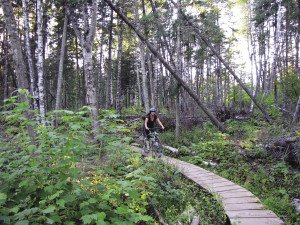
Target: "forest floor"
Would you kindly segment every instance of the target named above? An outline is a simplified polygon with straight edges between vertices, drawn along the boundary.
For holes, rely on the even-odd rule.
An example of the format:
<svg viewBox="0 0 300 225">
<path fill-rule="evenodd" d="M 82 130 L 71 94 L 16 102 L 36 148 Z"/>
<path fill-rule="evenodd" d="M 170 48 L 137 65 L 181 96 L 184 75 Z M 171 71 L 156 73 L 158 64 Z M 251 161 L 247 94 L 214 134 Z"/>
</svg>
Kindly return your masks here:
<svg viewBox="0 0 300 225">
<path fill-rule="evenodd" d="M 174 134 L 172 131 L 161 134 L 162 141 L 166 144 L 179 149 L 179 154 L 174 157 L 179 159 L 197 165 L 244 187 L 260 198 L 265 206 L 273 211 L 289 224 L 295 224 L 300 223 L 300 217 L 295 208 L 299 207 L 299 201 L 300 185 L 300 153 L 299 126 L 292 127 L 286 123 L 276 124 L 270 125 L 262 121 L 251 119 L 241 121 L 233 120 L 229 120 L 225 122 L 228 132 L 225 134 L 219 132 L 207 122 L 200 126 L 181 130 L 181 136 L 174 142 Z"/>
</svg>

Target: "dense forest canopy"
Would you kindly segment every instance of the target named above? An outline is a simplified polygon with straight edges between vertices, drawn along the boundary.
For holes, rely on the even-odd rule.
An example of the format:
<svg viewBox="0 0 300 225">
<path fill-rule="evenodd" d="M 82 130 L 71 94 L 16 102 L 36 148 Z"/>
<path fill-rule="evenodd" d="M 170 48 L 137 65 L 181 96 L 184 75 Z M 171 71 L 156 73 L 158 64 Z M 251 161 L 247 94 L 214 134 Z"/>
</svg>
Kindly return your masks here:
<svg viewBox="0 0 300 225">
<path fill-rule="evenodd" d="M 295 0 L 223 1 L 119 1 L 112 3 L 128 20 L 144 39 L 143 41 L 107 3 L 110 1 L 14 1 L 2 0 L 1 25 L 1 71 L 0 96 L 2 104 L 4 99 L 13 95 L 17 89 L 28 89 L 34 98 L 31 102 L 32 106 L 39 109 L 41 116 L 54 109 L 77 109 L 86 104 L 96 109 L 116 108 L 119 113 L 125 107 L 140 106 L 147 110 L 152 106 L 173 111 L 177 110 L 186 115 L 194 115 L 200 112 L 193 102 L 197 97 L 205 112 L 213 115 L 219 108 L 230 108 L 230 110 L 252 112 L 254 104 L 266 115 L 265 109 L 269 109 L 272 105 L 293 115 L 299 95 L 299 29 L 300 25 L 299 2 Z M 148 48 L 145 39 L 164 60 L 165 64 Z M 237 12 L 243 12 L 239 16 L 239 27 L 236 23 Z M 180 81 L 173 78 L 175 72 Z M 97 109 L 93 114 L 97 117 Z M 166 68 L 166 62 L 170 68 Z"/>
</svg>

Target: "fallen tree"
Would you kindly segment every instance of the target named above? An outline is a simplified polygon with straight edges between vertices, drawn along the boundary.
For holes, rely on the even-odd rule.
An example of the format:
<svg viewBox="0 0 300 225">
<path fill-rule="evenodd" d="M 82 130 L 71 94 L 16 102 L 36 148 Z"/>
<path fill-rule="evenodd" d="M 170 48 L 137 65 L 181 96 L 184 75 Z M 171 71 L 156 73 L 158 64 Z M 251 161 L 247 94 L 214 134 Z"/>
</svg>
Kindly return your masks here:
<svg viewBox="0 0 300 225">
<path fill-rule="evenodd" d="M 199 97 L 197 95 L 183 80 L 176 70 L 173 69 L 169 64 L 163 57 L 154 47 L 141 33 L 130 21 L 122 12 L 122 11 L 109 0 L 104 0 L 111 8 L 112 10 L 116 12 L 123 21 L 137 34 L 141 41 L 143 41 L 154 56 L 156 56 L 165 67 L 177 81 L 187 92 L 196 102 L 199 106 L 205 113 L 216 127 L 222 132 L 226 132 L 226 130 L 224 126 L 213 114 L 201 101 Z"/>
</svg>

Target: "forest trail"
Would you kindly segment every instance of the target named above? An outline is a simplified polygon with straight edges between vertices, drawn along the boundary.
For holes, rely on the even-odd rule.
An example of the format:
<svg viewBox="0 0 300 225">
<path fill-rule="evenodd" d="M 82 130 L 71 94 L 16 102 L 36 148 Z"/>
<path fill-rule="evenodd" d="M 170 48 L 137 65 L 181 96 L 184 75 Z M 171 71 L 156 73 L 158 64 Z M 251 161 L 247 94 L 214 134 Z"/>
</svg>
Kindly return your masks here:
<svg viewBox="0 0 300 225">
<path fill-rule="evenodd" d="M 242 225 L 281 225 L 285 223 L 275 214 L 271 211 L 266 209 L 260 202 L 260 200 L 249 191 L 242 187 L 232 182 L 213 173 L 202 168 L 189 163 L 185 162 L 167 156 L 163 156 L 159 159 L 167 164 L 170 164 L 174 166 L 186 177 L 190 180 L 196 183 L 210 192 L 218 195 L 222 202 L 225 211 L 231 223 L 231 224 Z M 132 145 L 132 149 L 137 152 L 144 154 L 142 149 Z"/>
</svg>

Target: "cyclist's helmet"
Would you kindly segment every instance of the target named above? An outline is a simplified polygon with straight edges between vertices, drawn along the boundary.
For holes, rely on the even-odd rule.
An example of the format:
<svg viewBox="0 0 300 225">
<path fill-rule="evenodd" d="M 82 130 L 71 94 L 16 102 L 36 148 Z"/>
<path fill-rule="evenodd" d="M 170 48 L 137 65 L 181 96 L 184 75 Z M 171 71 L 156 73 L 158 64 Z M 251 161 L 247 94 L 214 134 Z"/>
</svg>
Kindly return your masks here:
<svg viewBox="0 0 300 225">
<path fill-rule="evenodd" d="M 156 112 L 156 109 L 154 108 L 150 108 L 150 110 L 148 111 L 152 112 Z"/>
</svg>

